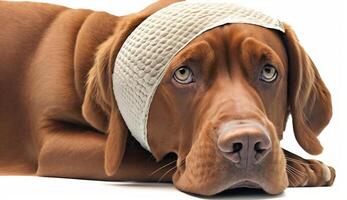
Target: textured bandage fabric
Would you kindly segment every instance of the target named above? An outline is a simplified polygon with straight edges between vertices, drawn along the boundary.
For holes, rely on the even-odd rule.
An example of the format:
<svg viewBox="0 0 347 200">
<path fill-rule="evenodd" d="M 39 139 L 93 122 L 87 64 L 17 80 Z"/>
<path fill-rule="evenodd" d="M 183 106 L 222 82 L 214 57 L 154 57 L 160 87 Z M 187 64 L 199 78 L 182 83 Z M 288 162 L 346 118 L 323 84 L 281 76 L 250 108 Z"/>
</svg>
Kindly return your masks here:
<svg viewBox="0 0 347 200">
<path fill-rule="evenodd" d="M 113 75 L 113 87 L 114 93 L 118 107 L 125 122 L 131 133 L 143 147 L 150 151 L 147 139 L 147 122 L 149 109 L 155 92 L 169 65 L 172 58 L 192 40 L 203 33 L 211 29 L 225 24 L 234 23 L 243 23 L 252 24 L 284 32 L 283 26 L 281 22 L 266 15 L 260 12 L 233 4 L 227 3 L 199 2 L 180 2 L 171 5 L 156 12 L 145 20 L 130 34 L 122 46 L 116 58 Z"/>
</svg>

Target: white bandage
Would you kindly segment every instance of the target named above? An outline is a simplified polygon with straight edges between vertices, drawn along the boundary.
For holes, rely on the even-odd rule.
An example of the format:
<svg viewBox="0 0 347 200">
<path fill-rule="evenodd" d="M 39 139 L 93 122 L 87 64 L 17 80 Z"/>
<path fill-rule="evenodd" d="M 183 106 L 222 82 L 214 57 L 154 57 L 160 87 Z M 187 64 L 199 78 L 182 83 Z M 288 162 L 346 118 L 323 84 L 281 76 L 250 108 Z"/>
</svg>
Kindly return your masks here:
<svg viewBox="0 0 347 200">
<path fill-rule="evenodd" d="M 146 19 L 131 33 L 122 46 L 116 58 L 113 75 L 113 87 L 114 93 L 118 107 L 125 122 L 131 133 L 143 147 L 150 151 L 147 139 L 147 122 L 149 109 L 156 90 L 172 58 L 192 40 L 203 33 L 211 29 L 225 24 L 234 23 L 243 23 L 252 24 L 284 32 L 283 24 L 278 20 L 251 9 L 241 7 L 234 4 L 226 3 L 202 2 L 179 2 L 171 5 L 158 11 Z"/>
</svg>

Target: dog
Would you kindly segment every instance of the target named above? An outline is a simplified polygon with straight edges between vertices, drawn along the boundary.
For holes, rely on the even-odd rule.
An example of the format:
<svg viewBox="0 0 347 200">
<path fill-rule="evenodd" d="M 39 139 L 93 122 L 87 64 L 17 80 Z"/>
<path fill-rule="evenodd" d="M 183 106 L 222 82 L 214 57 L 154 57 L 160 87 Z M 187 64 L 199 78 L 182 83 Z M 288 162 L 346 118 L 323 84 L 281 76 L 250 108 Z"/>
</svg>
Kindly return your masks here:
<svg viewBox="0 0 347 200">
<path fill-rule="evenodd" d="M 202 33 L 176 54 L 170 62 L 154 95 L 148 114 L 147 131 L 148 151 L 132 136 L 120 111 L 113 92 L 112 75 L 117 55 L 129 35 L 146 19 L 158 11 L 178 1 L 166 0 L 157 2 L 137 13 L 124 16 L 114 16 L 107 13 L 81 9 L 71 9 L 60 6 L 40 3 L 0 2 L 0 93 L 0 175 L 30 175 L 120 181 L 172 181 L 179 190 L 200 195 L 213 195 L 231 188 L 244 187 L 262 188 L 268 194 L 279 194 L 288 187 L 315 186 L 331 186 L 335 178 L 335 169 L 319 161 L 302 158 L 280 147 L 288 116 L 292 116 L 296 140 L 305 151 L 314 155 L 321 153 L 323 148 L 317 137 L 329 122 L 332 115 L 331 97 L 313 62 L 301 46 L 292 28 L 284 23 L 284 33 L 252 24 L 240 23 L 222 25 Z"/>
</svg>

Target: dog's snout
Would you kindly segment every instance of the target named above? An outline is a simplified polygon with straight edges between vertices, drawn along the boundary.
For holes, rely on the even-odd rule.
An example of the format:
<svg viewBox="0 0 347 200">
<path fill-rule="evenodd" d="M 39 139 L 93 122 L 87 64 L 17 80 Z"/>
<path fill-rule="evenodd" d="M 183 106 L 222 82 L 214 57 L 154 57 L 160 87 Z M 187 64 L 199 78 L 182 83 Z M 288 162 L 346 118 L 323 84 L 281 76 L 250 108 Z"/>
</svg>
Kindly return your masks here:
<svg viewBox="0 0 347 200">
<path fill-rule="evenodd" d="M 271 150 L 271 146 L 272 144 L 269 136 L 265 129 L 261 128 L 258 126 L 240 124 L 242 125 L 233 125 L 226 130 L 225 130 L 219 135 L 217 143 L 218 147 L 224 156 L 235 164 L 237 167 L 244 168 L 248 167 L 250 165 L 255 165 L 261 162 L 268 154 Z"/>
</svg>

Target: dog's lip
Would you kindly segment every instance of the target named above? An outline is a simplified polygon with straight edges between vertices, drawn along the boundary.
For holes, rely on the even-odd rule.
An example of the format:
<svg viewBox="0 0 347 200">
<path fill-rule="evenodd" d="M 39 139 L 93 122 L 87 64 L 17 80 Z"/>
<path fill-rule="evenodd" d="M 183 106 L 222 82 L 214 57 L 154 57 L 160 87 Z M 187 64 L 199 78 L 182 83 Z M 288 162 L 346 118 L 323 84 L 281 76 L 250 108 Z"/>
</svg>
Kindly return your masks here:
<svg viewBox="0 0 347 200">
<path fill-rule="evenodd" d="M 260 184 L 257 181 L 248 179 L 243 179 L 241 180 L 240 180 L 232 184 L 228 189 L 240 188 L 244 187 L 242 188 L 253 188 L 260 189 L 262 188 Z"/>
</svg>

